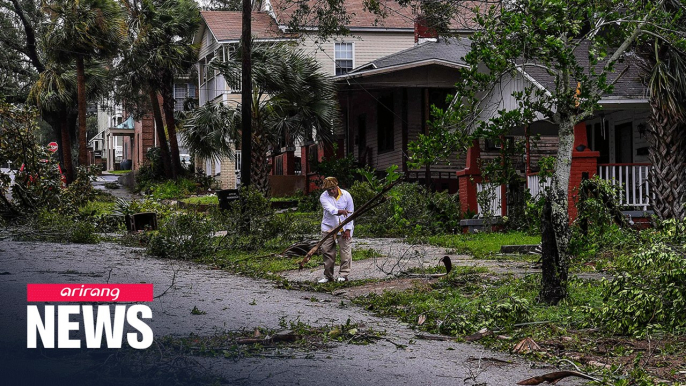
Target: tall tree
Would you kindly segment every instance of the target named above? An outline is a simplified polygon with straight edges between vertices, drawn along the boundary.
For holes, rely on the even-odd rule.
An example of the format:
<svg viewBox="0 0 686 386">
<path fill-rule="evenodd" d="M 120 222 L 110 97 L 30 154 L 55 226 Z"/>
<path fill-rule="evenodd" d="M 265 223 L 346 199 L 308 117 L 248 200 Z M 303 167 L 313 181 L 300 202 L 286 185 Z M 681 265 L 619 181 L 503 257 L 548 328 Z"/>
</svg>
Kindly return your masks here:
<svg viewBox="0 0 686 386">
<path fill-rule="evenodd" d="M 79 1 L 63 0 L 54 0 L 46 2 L 44 7 L 50 18 L 45 34 L 46 45 L 49 49 L 49 55 L 58 63 L 76 63 L 79 154 L 78 159 L 80 165 L 87 165 L 87 139 L 86 114 L 87 106 L 86 93 L 85 64 L 86 60 L 109 60 L 117 54 L 126 32 L 124 21 L 120 6 L 114 0 L 83 0 Z"/>
<path fill-rule="evenodd" d="M 173 89 L 175 79 L 179 76 L 187 75 L 197 60 L 198 48 L 192 44 L 192 39 L 200 23 L 200 16 L 197 4 L 192 0 L 143 0 L 126 2 L 126 6 L 129 13 L 129 21 L 131 41 L 130 49 L 124 55 L 125 60 L 120 66 L 122 75 L 126 76 L 126 81 L 132 88 L 133 93 L 142 92 L 149 96 L 149 104 L 155 112 L 157 94 L 162 96 L 162 114 L 155 113 L 157 129 L 160 137 L 165 133 L 159 119 L 163 117 L 168 135 L 171 171 L 173 179 L 183 172 L 180 160 L 176 131 L 176 121 L 174 113 L 175 102 Z M 160 143 L 166 143 L 167 139 L 160 138 Z"/>
<path fill-rule="evenodd" d="M 76 81 L 74 71 L 66 72 L 61 67 L 53 68 L 49 67 L 45 71 L 41 72 L 37 81 L 33 86 L 29 95 L 28 100 L 36 105 L 43 111 L 50 111 L 55 113 L 60 126 L 60 139 L 61 149 L 63 156 L 64 173 L 68 184 L 72 182 L 74 178 L 74 171 L 71 152 L 72 146 L 70 135 L 69 126 L 70 116 L 75 116 L 76 110 L 68 108 L 74 104 L 76 93 Z"/>
<path fill-rule="evenodd" d="M 599 108 L 598 102 L 604 94 L 612 90 L 613 84 L 624 72 L 615 70 L 631 46 L 644 36 L 646 27 L 663 19 L 661 12 L 652 2 L 645 2 L 566 0 L 530 0 L 525 2 L 513 1 L 476 12 L 479 29 L 472 37 L 472 48 L 466 59 L 471 66 L 460 73 L 462 78 L 456 86 L 458 90 L 450 114 L 452 125 L 464 130 L 451 133 L 444 132 L 436 134 L 442 138 L 451 137 L 457 142 L 464 141 L 465 132 L 499 134 L 542 118 L 558 126 L 559 143 L 551 189 L 547 199 L 549 206 L 545 212 L 543 239 L 543 275 L 540 299 L 548 304 L 555 304 L 567 296 L 567 285 L 570 231 L 568 209 L 569 184 L 575 125 L 589 117 Z M 515 99 L 514 110 L 499 110 L 498 99 L 503 91 L 500 87 L 509 79 L 521 77 L 520 73 L 535 73 L 546 78 L 546 87 L 537 82 L 533 82 L 507 96 Z M 436 149 L 431 138 L 423 138 L 426 147 Z"/>
<path fill-rule="evenodd" d="M 26 0 L 5 0 L 0 2 L 0 29 L 2 33 L 0 37 L 0 95 L 4 96 L 7 101 L 13 103 L 20 103 L 25 101 L 31 86 L 40 72 L 45 69 L 38 46 L 38 41 L 40 34 L 40 28 L 43 15 L 38 2 Z"/>
<path fill-rule="evenodd" d="M 636 47 L 640 57 L 644 59 L 645 83 L 649 94 L 651 113 L 648 135 L 650 145 L 649 150 L 649 158 L 652 165 L 649 177 L 654 198 L 652 205 L 655 214 L 662 219 L 673 218 L 686 219 L 686 54 L 681 46 L 676 46 L 671 42 L 656 35 Z M 662 4 L 665 8 L 665 15 L 674 17 L 667 24 L 681 26 L 675 33 L 686 29 L 686 19 L 683 15 L 686 10 L 682 1 L 666 0 Z"/>
</svg>

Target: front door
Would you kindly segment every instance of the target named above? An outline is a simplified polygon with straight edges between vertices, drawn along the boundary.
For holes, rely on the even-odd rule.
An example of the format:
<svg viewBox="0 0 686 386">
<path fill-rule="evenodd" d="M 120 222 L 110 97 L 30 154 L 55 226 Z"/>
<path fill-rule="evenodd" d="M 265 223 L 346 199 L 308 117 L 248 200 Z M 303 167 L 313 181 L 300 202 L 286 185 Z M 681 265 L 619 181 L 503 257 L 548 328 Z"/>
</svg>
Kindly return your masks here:
<svg viewBox="0 0 686 386">
<path fill-rule="evenodd" d="M 358 116 L 357 129 L 357 135 L 358 157 L 358 161 L 360 165 L 367 165 L 367 156 L 366 125 L 366 114 L 362 114 Z"/>
<path fill-rule="evenodd" d="M 633 163 L 633 126 L 632 122 L 628 122 L 615 126 L 615 163 Z"/>
</svg>

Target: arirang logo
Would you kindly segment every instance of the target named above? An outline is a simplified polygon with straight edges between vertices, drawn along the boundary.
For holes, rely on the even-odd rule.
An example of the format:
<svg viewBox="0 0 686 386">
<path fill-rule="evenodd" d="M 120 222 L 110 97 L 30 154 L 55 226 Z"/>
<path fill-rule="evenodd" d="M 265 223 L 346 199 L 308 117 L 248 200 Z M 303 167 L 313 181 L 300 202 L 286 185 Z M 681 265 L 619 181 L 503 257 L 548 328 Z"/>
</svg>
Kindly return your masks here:
<svg viewBox="0 0 686 386">
<path fill-rule="evenodd" d="M 37 348 L 39 336 L 43 348 L 81 348 L 81 339 L 70 339 L 70 332 L 83 329 L 87 348 L 101 348 L 104 333 L 107 348 L 121 348 L 126 321 L 130 327 L 138 331 L 126 333 L 127 342 L 130 346 L 137 349 L 149 348 L 153 341 L 153 330 L 141 319 L 152 319 L 152 312 L 149 306 L 140 304 L 114 306 L 114 315 L 109 305 L 99 305 L 95 308 L 91 305 L 71 305 L 43 305 L 43 316 L 42 318 L 39 305 L 27 305 L 27 348 Z M 27 302 L 150 302 L 153 297 L 153 284 L 27 284 Z M 84 324 L 71 320 L 72 315 L 81 315 Z M 58 337 L 55 341 L 55 331 Z"/>
</svg>

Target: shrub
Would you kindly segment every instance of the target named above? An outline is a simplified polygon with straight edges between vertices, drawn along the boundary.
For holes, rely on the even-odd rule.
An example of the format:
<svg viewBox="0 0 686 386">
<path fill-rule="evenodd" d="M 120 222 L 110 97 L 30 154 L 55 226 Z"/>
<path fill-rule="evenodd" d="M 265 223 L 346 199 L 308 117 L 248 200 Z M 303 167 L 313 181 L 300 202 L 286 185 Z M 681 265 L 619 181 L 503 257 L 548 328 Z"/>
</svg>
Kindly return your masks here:
<svg viewBox="0 0 686 386">
<path fill-rule="evenodd" d="M 389 194 L 390 198 L 387 202 L 377 207 L 355 221 L 367 234 L 375 236 L 388 236 L 401 234 L 408 235 L 419 235 L 438 234 L 455 232 L 459 227 L 459 221 L 462 217 L 457 195 L 452 195 L 442 192 L 431 192 L 426 188 L 416 183 L 400 183 L 394 187 Z M 355 182 L 350 190 L 357 208 L 362 205 L 374 196 L 376 192 L 370 182 Z"/>
<path fill-rule="evenodd" d="M 184 260 L 193 260 L 207 257 L 213 255 L 215 250 L 214 234 L 218 228 L 216 222 L 213 221 L 211 217 L 203 216 L 195 212 L 187 213 L 174 213 L 167 217 L 162 223 L 158 231 L 152 233 L 147 248 L 148 253 L 155 256 Z"/>
<path fill-rule="evenodd" d="M 281 248 L 318 232 L 320 227 L 314 225 L 309 221 L 296 221 L 296 215 L 291 213 L 277 214 L 265 197 L 253 187 L 250 186 L 239 191 L 240 199 L 232 203 L 228 211 L 220 212 L 222 224 L 227 230 L 227 235 L 221 245 L 232 250 L 253 251 L 263 249 Z"/>
<path fill-rule="evenodd" d="M 625 257 L 626 272 L 616 277 L 611 281 L 603 280 L 603 288 L 605 304 L 599 309 L 592 311 L 594 318 L 612 332 L 635 335 L 642 335 L 653 330 L 683 331 L 686 326 L 686 321 L 683 317 L 683 311 L 686 307 L 686 261 L 684 248 L 660 243 L 645 247 L 639 252 Z"/>
</svg>

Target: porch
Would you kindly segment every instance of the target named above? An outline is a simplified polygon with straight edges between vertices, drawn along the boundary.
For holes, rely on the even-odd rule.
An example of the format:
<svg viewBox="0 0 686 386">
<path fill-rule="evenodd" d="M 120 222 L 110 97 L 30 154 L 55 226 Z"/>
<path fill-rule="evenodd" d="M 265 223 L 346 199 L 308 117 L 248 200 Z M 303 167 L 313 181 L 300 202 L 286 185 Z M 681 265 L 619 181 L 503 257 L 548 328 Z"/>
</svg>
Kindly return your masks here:
<svg viewBox="0 0 686 386">
<path fill-rule="evenodd" d="M 650 213 L 652 198 L 648 177 L 651 165 L 647 163 L 624 163 L 622 164 L 599 164 L 596 173 L 601 179 L 609 182 L 613 185 L 618 187 L 619 193 L 618 198 L 619 204 L 625 211 L 630 212 Z M 478 213 L 490 213 L 494 216 L 500 216 L 507 215 L 507 200 L 506 187 L 483 183 L 476 183 L 476 194 L 486 194 L 488 198 L 484 208 L 481 203 L 477 203 Z M 550 179 L 542 179 L 538 174 L 530 173 L 526 179 L 526 188 L 534 199 L 538 197 L 552 184 Z"/>
</svg>

